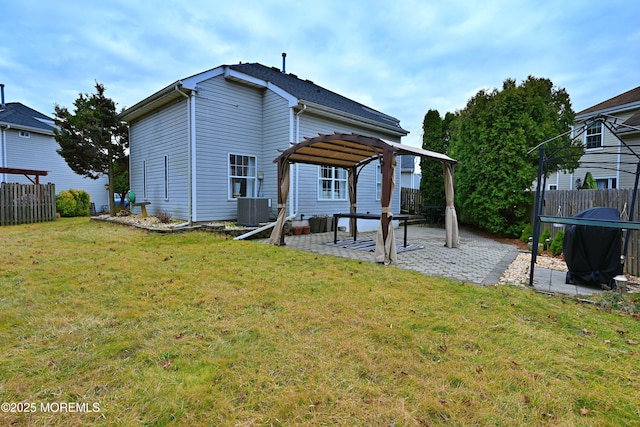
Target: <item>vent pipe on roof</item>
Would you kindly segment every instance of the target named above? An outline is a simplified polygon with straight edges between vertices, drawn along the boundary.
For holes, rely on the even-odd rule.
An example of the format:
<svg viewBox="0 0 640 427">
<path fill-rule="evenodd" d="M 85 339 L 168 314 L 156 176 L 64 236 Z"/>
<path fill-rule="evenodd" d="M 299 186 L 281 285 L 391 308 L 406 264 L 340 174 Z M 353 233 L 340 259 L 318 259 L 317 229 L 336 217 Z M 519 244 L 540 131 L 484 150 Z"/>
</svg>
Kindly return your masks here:
<svg viewBox="0 0 640 427">
<path fill-rule="evenodd" d="M 5 102 L 4 87 L 5 85 L 0 83 L 1 101 L 0 108 L 5 108 Z"/>
<path fill-rule="evenodd" d="M 285 73 L 286 75 L 286 52 L 283 52 L 282 55 L 282 73 Z"/>
</svg>

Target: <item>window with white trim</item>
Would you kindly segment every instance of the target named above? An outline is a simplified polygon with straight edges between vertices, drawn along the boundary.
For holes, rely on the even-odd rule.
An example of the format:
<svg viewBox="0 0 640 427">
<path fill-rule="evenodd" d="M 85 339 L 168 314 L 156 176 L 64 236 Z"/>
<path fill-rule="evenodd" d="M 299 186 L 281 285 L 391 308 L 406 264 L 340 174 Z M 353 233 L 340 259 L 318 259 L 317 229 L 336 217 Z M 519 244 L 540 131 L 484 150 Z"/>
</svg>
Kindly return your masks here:
<svg viewBox="0 0 640 427">
<path fill-rule="evenodd" d="M 587 127 L 585 137 L 585 145 L 586 149 L 600 148 L 603 146 L 602 141 L 602 122 L 595 122 Z"/>
<path fill-rule="evenodd" d="M 596 180 L 597 188 L 600 189 L 612 189 L 616 188 L 617 183 L 617 179 L 614 177 L 612 178 L 597 178 Z"/>
<path fill-rule="evenodd" d="M 169 162 L 168 155 L 165 155 L 164 158 L 164 199 L 167 200 L 169 199 Z"/>
<path fill-rule="evenodd" d="M 229 175 L 228 198 L 249 197 L 255 197 L 256 177 L 256 157 L 252 156 L 235 154 L 229 154 L 228 160 L 229 168 Z"/>
<path fill-rule="evenodd" d="M 20 137 L 26 138 L 30 138 L 30 132 L 26 131 L 20 131 L 19 134 Z"/>
<path fill-rule="evenodd" d="M 348 200 L 347 169 L 328 166 L 319 166 L 318 183 L 318 200 Z"/>
<path fill-rule="evenodd" d="M 148 198 L 147 189 L 147 161 L 145 160 L 143 160 L 143 198 L 146 200 Z"/>
</svg>

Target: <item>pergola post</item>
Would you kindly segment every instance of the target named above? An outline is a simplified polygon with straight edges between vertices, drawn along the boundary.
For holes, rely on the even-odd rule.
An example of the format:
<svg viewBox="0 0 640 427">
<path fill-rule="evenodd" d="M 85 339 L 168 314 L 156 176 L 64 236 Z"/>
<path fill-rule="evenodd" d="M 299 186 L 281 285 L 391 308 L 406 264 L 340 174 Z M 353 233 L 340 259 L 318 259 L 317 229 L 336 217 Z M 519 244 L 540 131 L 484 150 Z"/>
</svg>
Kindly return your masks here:
<svg viewBox="0 0 640 427">
<path fill-rule="evenodd" d="M 387 242 L 388 232 L 388 228 L 390 220 L 388 213 L 390 213 L 391 183 L 393 167 L 392 166 L 393 156 L 390 150 L 384 149 L 381 168 L 382 172 L 381 205 L 381 224 L 382 228 L 383 242 Z"/>
</svg>

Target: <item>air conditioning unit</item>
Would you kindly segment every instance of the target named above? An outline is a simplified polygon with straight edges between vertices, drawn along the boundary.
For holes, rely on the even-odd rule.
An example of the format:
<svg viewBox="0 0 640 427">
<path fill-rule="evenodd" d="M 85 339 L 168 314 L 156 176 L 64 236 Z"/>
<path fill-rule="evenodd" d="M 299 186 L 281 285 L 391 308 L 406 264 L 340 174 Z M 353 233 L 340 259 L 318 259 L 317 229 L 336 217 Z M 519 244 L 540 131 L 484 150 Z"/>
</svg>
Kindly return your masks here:
<svg viewBox="0 0 640 427">
<path fill-rule="evenodd" d="M 237 199 L 237 220 L 238 224 L 246 226 L 257 226 L 261 223 L 269 222 L 271 202 L 270 198 L 258 198 L 242 197 Z"/>
</svg>

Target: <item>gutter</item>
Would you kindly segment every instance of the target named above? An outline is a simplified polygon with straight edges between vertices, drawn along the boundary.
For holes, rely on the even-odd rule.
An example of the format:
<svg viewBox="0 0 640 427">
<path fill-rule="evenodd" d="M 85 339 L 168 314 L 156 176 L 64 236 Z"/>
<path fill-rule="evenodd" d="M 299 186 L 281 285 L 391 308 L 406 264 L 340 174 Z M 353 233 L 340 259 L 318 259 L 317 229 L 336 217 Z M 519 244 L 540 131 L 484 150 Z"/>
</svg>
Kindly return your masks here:
<svg viewBox="0 0 640 427">
<path fill-rule="evenodd" d="M 620 113 L 635 109 L 640 107 L 640 102 L 634 102 L 630 103 L 616 106 L 594 111 L 581 114 L 575 116 L 575 121 L 579 122 L 601 114 L 604 115 L 614 113 Z"/>
<path fill-rule="evenodd" d="M 7 167 L 7 151 L 6 144 L 7 146 L 6 138 L 7 130 L 11 128 L 11 125 L 2 123 L 0 123 L 0 128 L 3 128 L 0 134 L 0 139 L 1 149 L 0 153 L 2 156 L 2 162 L 0 163 L 0 167 Z M 6 173 L 2 173 L 2 182 L 6 182 Z"/>
<path fill-rule="evenodd" d="M 375 114 L 379 115 L 384 118 L 388 118 L 390 122 L 395 121 L 399 124 L 395 126 L 390 124 L 389 125 L 373 120 L 339 110 L 312 102 L 304 100 L 299 101 L 312 109 L 322 113 L 326 116 L 335 117 L 347 122 L 360 125 L 366 124 L 379 129 L 382 128 L 395 134 L 398 136 L 407 136 L 410 132 L 400 127 L 398 120 L 392 117 L 376 111 Z M 367 110 L 374 111 L 372 109 Z"/>
<path fill-rule="evenodd" d="M 21 130 L 30 132 L 42 134 L 50 136 L 53 136 L 54 134 L 53 130 L 50 130 L 39 128 L 29 126 L 17 125 L 12 123 L 4 122 L 0 122 L 0 127 L 5 127 L 9 129 Z M 52 127 L 54 126 L 46 125 Z"/>
</svg>

